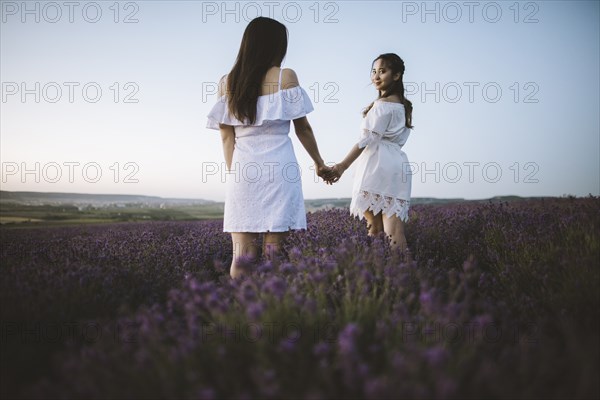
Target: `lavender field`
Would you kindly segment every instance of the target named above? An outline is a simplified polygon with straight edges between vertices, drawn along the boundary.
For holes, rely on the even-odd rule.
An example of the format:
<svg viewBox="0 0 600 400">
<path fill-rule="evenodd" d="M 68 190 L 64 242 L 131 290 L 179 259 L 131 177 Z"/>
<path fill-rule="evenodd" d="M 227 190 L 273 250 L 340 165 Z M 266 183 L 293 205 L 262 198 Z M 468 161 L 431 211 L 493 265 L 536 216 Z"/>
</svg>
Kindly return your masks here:
<svg viewBox="0 0 600 400">
<path fill-rule="evenodd" d="M 66 227 L 1 229 L 0 320 L 1 398 L 233 398 L 246 399 L 257 398 L 599 398 L 599 371 L 600 197 L 413 206 L 406 229 L 413 260 L 402 262 L 382 237 L 368 238 L 365 223 L 352 218 L 345 209 L 308 213 L 308 231 L 290 234 L 281 259 L 260 262 L 251 275 L 233 282 L 229 277 L 231 239 L 222 230 L 222 221 L 123 223 Z"/>
</svg>

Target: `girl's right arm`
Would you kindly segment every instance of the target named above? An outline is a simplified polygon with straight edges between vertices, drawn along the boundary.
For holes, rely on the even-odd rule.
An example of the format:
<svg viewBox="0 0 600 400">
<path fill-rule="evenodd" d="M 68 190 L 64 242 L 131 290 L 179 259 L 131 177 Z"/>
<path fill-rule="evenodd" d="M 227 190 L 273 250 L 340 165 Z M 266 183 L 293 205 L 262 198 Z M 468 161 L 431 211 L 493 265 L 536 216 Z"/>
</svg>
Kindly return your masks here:
<svg viewBox="0 0 600 400">
<path fill-rule="evenodd" d="M 347 155 L 344 160 L 334 166 L 333 168 L 335 172 L 338 176 L 338 179 L 351 165 L 360 155 L 363 151 L 365 147 L 361 148 L 358 147 L 358 144 L 355 144 Z"/>
</svg>

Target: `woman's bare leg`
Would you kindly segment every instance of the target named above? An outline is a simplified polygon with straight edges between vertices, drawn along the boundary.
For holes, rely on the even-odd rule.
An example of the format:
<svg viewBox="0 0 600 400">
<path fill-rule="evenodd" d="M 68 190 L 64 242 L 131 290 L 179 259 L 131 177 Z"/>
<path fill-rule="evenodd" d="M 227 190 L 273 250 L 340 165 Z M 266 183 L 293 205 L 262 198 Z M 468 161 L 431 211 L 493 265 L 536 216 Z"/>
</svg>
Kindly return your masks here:
<svg viewBox="0 0 600 400">
<path fill-rule="evenodd" d="M 368 233 L 369 236 L 375 236 L 381 232 L 384 231 L 384 227 L 382 219 L 382 214 L 381 212 L 376 215 L 374 215 L 372 211 L 368 210 L 363 213 L 367 221 Z"/>
<path fill-rule="evenodd" d="M 239 258 L 242 256 L 256 261 L 260 247 L 258 243 L 259 233 L 247 233 L 243 232 L 241 233 L 231 233 L 232 237 L 233 251 L 233 257 L 230 272 L 230 276 L 234 278 L 238 277 L 249 271 L 239 262 Z"/>
<path fill-rule="evenodd" d="M 398 249 L 402 251 L 402 252 L 406 252 L 407 246 L 407 242 L 405 237 L 404 228 L 404 222 L 399 218 L 395 215 L 388 217 L 383 215 L 383 226 L 385 234 L 391 239 L 390 246 L 393 249 Z"/>
<path fill-rule="evenodd" d="M 272 260 L 274 256 L 280 253 L 281 248 L 281 244 L 288 234 L 288 232 L 270 232 L 264 234 L 263 249 L 263 254 L 267 260 Z"/>
</svg>

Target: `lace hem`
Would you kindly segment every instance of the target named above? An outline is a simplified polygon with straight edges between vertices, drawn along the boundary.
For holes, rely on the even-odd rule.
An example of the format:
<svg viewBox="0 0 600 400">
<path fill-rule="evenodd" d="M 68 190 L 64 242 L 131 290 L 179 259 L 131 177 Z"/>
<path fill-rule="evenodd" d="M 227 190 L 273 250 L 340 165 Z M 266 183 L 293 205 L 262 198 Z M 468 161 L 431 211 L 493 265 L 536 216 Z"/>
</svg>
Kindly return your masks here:
<svg viewBox="0 0 600 400">
<path fill-rule="evenodd" d="M 352 215 L 357 216 L 362 220 L 364 212 L 368 210 L 372 211 L 375 215 L 382 211 L 388 217 L 395 215 L 403 221 L 406 222 L 408 219 L 408 213 L 410 206 L 410 200 L 400 199 L 366 191 L 360 191 L 354 198 L 351 205 L 350 212 Z"/>
</svg>

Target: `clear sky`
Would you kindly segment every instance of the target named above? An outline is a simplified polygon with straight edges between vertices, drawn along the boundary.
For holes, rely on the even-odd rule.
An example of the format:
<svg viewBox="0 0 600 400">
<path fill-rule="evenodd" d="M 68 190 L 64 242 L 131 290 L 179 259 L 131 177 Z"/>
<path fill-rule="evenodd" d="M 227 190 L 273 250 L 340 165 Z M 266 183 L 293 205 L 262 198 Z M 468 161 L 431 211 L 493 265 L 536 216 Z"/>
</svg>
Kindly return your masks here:
<svg viewBox="0 0 600 400">
<path fill-rule="evenodd" d="M 215 82 L 232 68 L 246 23 L 259 14 L 280 20 L 289 29 L 289 44 L 284 66 L 294 69 L 316 108 L 308 117 L 325 161 L 340 161 L 358 138 L 362 109 L 377 95 L 368 78 L 372 60 L 381 53 L 395 52 L 405 60 L 407 96 L 414 104 L 414 129 L 404 149 L 413 166 L 412 197 L 442 197 L 485 198 L 497 195 L 550 196 L 600 194 L 599 57 L 599 3 L 595 1 L 563 1 L 433 2 L 413 1 L 252 2 L 150 1 L 42 2 L 2 1 L 0 78 L 2 82 L 0 158 L 2 163 L 2 190 L 139 194 L 224 201 L 225 190 L 221 177 L 223 158 L 219 132 L 206 129 L 206 115 L 216 101 Z M 304 198 L 351 197 L 353 168 L 333 187 L 315 181 L 310 159 L 291 130 L 291 135 L 302 173 Z"/>
</svg>

